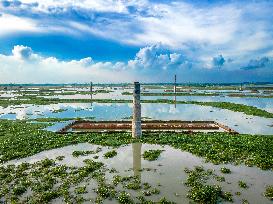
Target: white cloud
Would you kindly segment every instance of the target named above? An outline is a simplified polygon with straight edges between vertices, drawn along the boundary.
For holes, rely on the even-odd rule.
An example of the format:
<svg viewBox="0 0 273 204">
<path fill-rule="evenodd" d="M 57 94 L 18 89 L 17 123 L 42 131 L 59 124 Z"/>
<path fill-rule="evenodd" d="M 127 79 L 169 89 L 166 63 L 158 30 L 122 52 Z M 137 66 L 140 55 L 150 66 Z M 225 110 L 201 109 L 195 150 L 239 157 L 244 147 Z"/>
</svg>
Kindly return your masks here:
<svg viewBox="0 0 273 204">
<path fill-rule="evenodd" d="M 163 45 L 160 43 L 154 45 L 142 48 L 136 55 L 135 59 L 128 62 L 129 67 L 137 68 L 156 69 L 165 69 L 172 68 L 174 64 L 176 67 L 174 68 L 180 67 L 178 66 L 186 62 L 180 53 L 168 53 L 168 50 L 164 49 Z"/>
<path fill-rule="evenodd" d="M 31 48 L 29 47 L 24 46 L 20 45 L 16 45 L 16 47 L 15 45 L 12 51 L 13 56 L 18 59 L 29 59 L 33 56 L 33 52 Z"/>
<path fill-rule="evenodd" d="M 136 54 L 135 58 L 126 62 L 96 62 L 90 57 L 85 58 L 78 60 L 63 61 L 53 57 L 44 57 L 35 53 L 30 47 L 20 46 L 15 46 L 12 51 L 12 55 L 6 55 L 0 54 L 0 83 L 61 83 L 84 82 L 90 82 L 90 81 L 103 83 L 140 81 L 141 82 L 170 82 L 176 73 L 180 82 L 229 82 L 252 81 L 272 81 L 273 68 L 267 67 L 261 69 L 241 70 L 243 69 L 231 70 L 226 69 L 226 65 L 223 69 L 206 69 L 198 62 L 191 62 L 181 53 L 172 52 L 163 48 L 161 44 L 158 44 L 143 48 Z"/>
<path fill-rule="evenodd" d="M 246 60 L 254 57 L 255 54 L 265 54 L 273 44 L 272 38 L 273 32 L 271 24 L 272 18 L 272 3 L 267 1 L 262 1 L 258 3 L 252 2 L 240 2 L 234 1 L 227 3 L 202 6 L 195 4 L 186 3 L 182 1 L 170 2 L 166 4 L 153 1 L 143 0 L 123 1 L 125 0 L 91 0 L 78 1 L 70 0 L 42 0 L 38 1 L 34 0 L 21 0 L 22 4 L 14 5 L 0 9 L 3 15 L 0 19 L 0 36 L 11 33 L 22 32 L 26 32 L 61 33 L 65 35 L 77 35 L 77 37 L 93 35 L 131 45 L 143 47 L 161 42 L 164 46 L 168 46 L 171 50 L 181 50 L 189 56 L 197 57 L 203 63 L 210 63 L 211 57 L 221 53 L 228 58 L 240 58 L 237 60 Z M 165 60 L 164 55 L 159 57 Z"/>
<path fill-rule="evenodd" d="M 37 32 L 39 31 L 37 23 L 33 20 L 29 18 L 16 17 L 16 16 L 6 14 L 2 14 L 2 16 L 0 16 L 0 36 L 5 35 L 16 32 Z"/>
</svg>

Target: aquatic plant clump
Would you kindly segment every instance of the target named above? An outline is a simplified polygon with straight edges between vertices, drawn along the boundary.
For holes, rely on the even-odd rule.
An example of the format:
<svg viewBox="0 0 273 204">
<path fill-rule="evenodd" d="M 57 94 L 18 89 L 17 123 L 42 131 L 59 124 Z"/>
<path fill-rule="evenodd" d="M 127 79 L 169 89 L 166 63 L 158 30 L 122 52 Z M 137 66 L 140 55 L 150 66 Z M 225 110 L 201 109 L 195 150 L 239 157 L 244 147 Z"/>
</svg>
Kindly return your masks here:
<svg viewBox="0 0 273 204">
<path fill-rule="evenodd" d="M 117 154 L 116 150 L 112 150 L 112 151 L 107 152 L 104 154 L 104 158 L 109 159 L 107 158 L 112 158 L 117 155 Z"/>
<path fill-rule="evenodd" d="M 161 153 L 162 152 L 165 150 L 147 150 L 149 151 L 145 151 L 143 155 L 143 157 L 144 159 L 149 161 L 153 161 L 158 159 Z"/>
<path fill-rule="evenodd" d="M 243 181 L 239 181 L 238 183 L 239 187 L 244 188 L 248 188 L 248 185 Z"/>
<path fill-rule="evenodd" d="M 268 187 L 267 185 L 266 190 L 264 194 L 265 196 L 269 198 L 269 199 L 273 201 L 273 185 L 269 186 Z"/>
<path fill-rule="evenodd" d="M 106 179 L 106 174 L 111 174 L 111 169 L 106 168 L 105 164 L 101 162 L 97 162 L 91 159 L 84 160 L 84 166 L 69 166 L 58 164 L 58 160 L 44 159 L 33 164 L 27 163 L 23 163 L 17 166 L 15 165 L 0 166 L 0 198 L 1 202 L 8 203 L 54 203 L 54 199 L 58 199 L 62 202 L 67 203 L 80 203 L 93 201 L 91 203 L 104 203 L 105 200 L 110 200 L 122 203 L 138 203 L 134 201 L 140 200 L 143 203 L 173 203 L 166 200 L 166 202 L 161 202 L 162 198 L 157 198 L 158 201 L 153 201 L 149 200 L 144 196 L 156 195 L 161 194 L 159 190 L 149 184 L 149 189 L 145 190 L 144 187 L 139 177 L 129 176 L 124 177 L 114 174 L 112 181 Z M 140 192 L 140 196 L 133 196 L 127 192 L 128 188 L 131 192 L 136 191 L 135 195 Z M 90 183 L 96 183 L 96 187 L 91 189 L 88 185 Z M 86 196 L 91 192 L 95 193 L 91 198 Z"/>
<path fill-rule="evenodd" d="M 94 154 L 97 152 L 93 151 L 73 151 L 72 155 L 73 157 L 86 156 L 90 154 Z"/>
<path fill-rule="evenodd" d="M 220 169 L 222 173 L 226 174 L 230 174 L 231 172 L 231 170 L 225 167 L 223 167 Z"/>
<path fill-rule="evenodd" d="M 190 187 L 190 189 L 187 195 L 187 197 L 188 197 L 195 202 L 200 203 L 215 203 L 215 204 L 222 200 L 223 201 L 227 201 L 231 202 L 233 201 L 232 194 L 229 192 L 224 192 L 220 186 L 207 184 L 207 181 L 212 179 L 216 176 L 211 169 L 206 170 L 202 167 L 198 166 L 194 168 L 196 169 L 191 170 L 186 168 L 185 171 L 188 175 L 187 179 L 185 183 L 186 186 Z"/>
</svg>

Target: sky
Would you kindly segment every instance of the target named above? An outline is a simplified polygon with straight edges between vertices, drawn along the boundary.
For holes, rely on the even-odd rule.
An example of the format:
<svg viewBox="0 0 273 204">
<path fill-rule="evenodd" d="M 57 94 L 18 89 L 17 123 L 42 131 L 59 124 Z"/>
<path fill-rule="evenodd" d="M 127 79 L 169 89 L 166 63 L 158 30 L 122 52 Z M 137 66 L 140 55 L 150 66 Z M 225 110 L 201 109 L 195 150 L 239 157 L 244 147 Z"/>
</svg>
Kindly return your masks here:
<svg viewBox="0 0 273 204">
<path fill-rule="evenodd" d="M 268 0 L 143 0 L 29 0 L 0 0 L 0 83 L 86 83 L 91 81 L 95 83 L 113 83 L 138 81 L 143 82 L 172 82 L 176 73 L 178 82 L 207 83 L 273 82 L 273 1 Z"/>
</svg>

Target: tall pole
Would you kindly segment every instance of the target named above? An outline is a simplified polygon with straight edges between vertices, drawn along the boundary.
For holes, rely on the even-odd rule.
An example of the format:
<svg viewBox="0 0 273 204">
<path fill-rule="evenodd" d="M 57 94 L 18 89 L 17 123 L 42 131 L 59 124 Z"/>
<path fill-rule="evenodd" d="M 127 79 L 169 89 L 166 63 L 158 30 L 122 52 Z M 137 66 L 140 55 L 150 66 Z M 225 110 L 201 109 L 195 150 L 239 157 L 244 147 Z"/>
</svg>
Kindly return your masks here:
<svg viewBox="0 0 273 204">
<path fill-rule="evenodd" d="M 177 77 L 175 73 L 174 80 L 174 99 L 175 109 L 176 107 L 176 95 L 177 89 L 176 85 L 177 81 Z"/>
<path fill-rule="evenodd" d="M 174 80 L 174 92 L 176 95 L 177 89 L 176 84 L 177 78 L 175 73 Z"/>
<path fill-rule="evenodd" d="M 140 83 L 138 82 L 134 82 L 133 102 L 133 112 L 132 129 L 132 137 L 134 138 L 138 138 L 142 136 L 141 119 L 141 112 L 140 95 Z"/>
<path fill-rule="evenodd" d="M 93 84 L 94 83 L 90 82 L 90 89 L 91 99 L 92 101 L 93 88 Z"/>
</svg>

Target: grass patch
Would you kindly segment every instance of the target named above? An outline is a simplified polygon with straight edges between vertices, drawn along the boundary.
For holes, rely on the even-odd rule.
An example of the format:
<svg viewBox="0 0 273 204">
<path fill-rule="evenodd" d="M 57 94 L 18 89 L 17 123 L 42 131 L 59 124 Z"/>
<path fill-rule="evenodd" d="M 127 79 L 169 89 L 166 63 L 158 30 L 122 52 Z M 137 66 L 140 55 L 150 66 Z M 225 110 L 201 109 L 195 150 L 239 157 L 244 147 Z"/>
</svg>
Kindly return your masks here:
<svg viewBox="0 0 273 204">
<path fill-rule="evenodd" d="M 145 151 L 143 155 L 143 157 L 145 160 L 152 161 L 157 160 L 163 150 L 147 150 L 149 151 Z"/>
<path fill-rule="evenodd" d="M 117 152 L 114 150 L 110 151 L 109 151 L 104 154 L 104 158 L 109 159 L 107 158 L 112 158 L 117 155 Z"/>
</svg>

